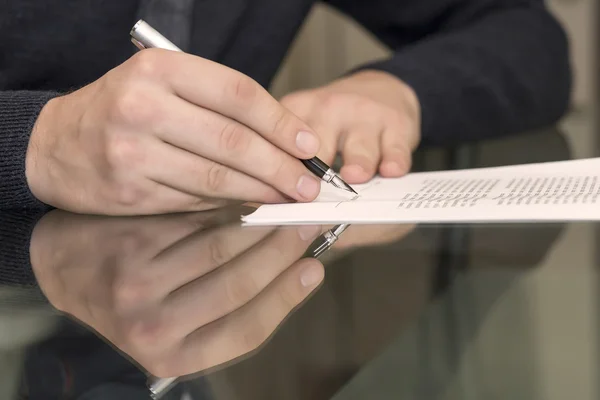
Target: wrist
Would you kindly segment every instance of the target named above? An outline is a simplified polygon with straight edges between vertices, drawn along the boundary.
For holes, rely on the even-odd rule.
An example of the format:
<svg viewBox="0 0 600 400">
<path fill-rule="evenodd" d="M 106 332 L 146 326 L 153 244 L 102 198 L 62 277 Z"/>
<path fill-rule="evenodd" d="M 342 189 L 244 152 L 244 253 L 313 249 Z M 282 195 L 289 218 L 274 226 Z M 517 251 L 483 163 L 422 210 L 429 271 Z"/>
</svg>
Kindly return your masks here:
<svg viewBox="0 0 600 400">
<path fill-rule="evenodd" d="M 49 165 L 41 165 L 45 158 L 44 154 L 49 144 L 54 116 L 57 112 L 58 105 L 60 98 L 53 98 L 47 102 L 41 110 L 31 132 L 25 159 L 25 177 L 30 190 L 35 197 L 41 201 L 47 202 L 43 195 L 43 186 L 46 179 L 43 175 L 42 171 L 48 172 Z"/>
</svg>

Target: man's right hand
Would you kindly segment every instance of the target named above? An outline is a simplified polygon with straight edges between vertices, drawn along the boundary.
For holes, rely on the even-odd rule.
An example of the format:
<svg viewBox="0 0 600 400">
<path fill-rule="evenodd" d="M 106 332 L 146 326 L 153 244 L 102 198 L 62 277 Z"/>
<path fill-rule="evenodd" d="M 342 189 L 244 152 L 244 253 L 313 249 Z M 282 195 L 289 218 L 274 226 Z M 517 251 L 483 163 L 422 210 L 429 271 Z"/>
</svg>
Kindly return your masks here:
<svg viewBox="0 0 600 400">
<path fill-rule="evenodd" d="M 320 147 L 319 139 L 308 126 L 282 106 L 251 78 L 219 64 L 188 54 L 149 48 L 140 52 L 95 82 L 73 93 L 53 99 L 43 108 L 33 130 L 26 158 L 26 176 L 32 192 L 40 200 L 55 207 L 75 212 L 115 215 L 150 214 L 211 209 L 235 201 L 270 203 L 289 200 L 312 201 L 318 194 L 321 182 L 297 160 L 315 157 Z"/>
</svg>

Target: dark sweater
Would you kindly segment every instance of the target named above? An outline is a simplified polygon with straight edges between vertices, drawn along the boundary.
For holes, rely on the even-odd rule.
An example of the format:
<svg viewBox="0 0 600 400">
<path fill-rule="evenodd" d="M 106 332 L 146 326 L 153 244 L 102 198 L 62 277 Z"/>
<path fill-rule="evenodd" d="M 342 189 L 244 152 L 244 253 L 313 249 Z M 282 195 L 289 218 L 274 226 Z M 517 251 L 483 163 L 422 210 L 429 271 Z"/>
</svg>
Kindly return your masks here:
<svg viewBox="0 0 600 400">
<path fill-rule="evenodd" d="M 569 103 L 570 79 L 567 42 L 563 30 L 545 8 L 541 0 L 332 0 L 328 3 L 355 18 L 395 52 L 392 57 L 363 67 L 388 71 L 414 87 L 421 103 L 423 145 L 441 145 L 514 133 L 553 123 L 564 113 Z M 136 20 L 139 0 L 63 0 L 56 2 L 37 0 L 6 0 L 0 3 L 0 208 L 15 208 L 41 206 L 29 191 L 24 174 L 24 161 L 30 133 L 39 112 L 49 98 L 90 83 L 132 55 L 134 50 L 127 34 Z M 217 61 L 247 74 L 268 87 L 297 31 L 313 5 L 314 0 L 196 0 L 189 52 Z"/>
</svg>

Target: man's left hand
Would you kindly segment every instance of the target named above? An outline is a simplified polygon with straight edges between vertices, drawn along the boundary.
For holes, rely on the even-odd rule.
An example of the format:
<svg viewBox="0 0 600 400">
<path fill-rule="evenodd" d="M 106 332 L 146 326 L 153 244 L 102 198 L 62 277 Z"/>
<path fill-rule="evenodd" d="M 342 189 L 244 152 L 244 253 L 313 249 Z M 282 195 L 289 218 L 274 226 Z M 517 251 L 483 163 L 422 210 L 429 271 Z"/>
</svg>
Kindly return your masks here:
<svg viewBox="0 0 600 400">
<path fill-rule="evenodd" d="M 410 87 L 399 79 L 385 72 L 373 71 L 363 71 L 319 88 L 292 93 L 282 98 L 281 103 L 314 129 L 321 139 L 321 149 L 318 155 L 324 161 L 331 164 L 339 151 L 343 158 L 343 166 L 340 172 L 343 179 L 352 184 L 366 182 L 378 173 L 384 177 L 400 177 L 410 170 L 412 153 L 420 141 L 420 106 L 416 95 Z"/>
</svg>

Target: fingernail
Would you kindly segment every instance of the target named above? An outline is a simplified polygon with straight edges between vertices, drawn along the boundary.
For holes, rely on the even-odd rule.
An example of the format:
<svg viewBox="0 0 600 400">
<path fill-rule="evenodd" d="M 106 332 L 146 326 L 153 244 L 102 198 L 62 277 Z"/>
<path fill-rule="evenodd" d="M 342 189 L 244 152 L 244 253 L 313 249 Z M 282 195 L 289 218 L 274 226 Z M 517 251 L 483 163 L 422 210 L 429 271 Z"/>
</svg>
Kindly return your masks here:
<svg viewBox="0 0 600 400">
<path fill-rule="evenodd" d="M 301 282 L 302 286 L 306 287 L 310 287 L 314 286 L 322 281 L 324 277 L 324 271 L 321 267 L 316 265 L 312 265 L 305 269 L 302 273 L 301 278 Z"/>
<path fill-rule="evenodd" d="M 313 155 L 317 153 L 319 149 L 320 144 L 319 140 L 316 135 L 310 132 L 302 131 L 297 134 L 296 141 L 297 148 L 304 153 L 308 155 Z"/>
<path fill-rule="evenodd" d="M 306 241 L 311 240 L 317 237 L 321 230 L 322 229 L 318 226 L 311 225 L 313 226 L 302 226 L 298 228 L 298 233 L 300 237 L 303 241 Z"/>
<path fill-rule="evenodd" d="M 303 197 L 308 200 L 312 200 L 319 194 L 320 188 L 320 182 L 311 176 L 305 175 L 299 179 L 297 186 L 297 190 L 299 194 Z"/>
</svg>

